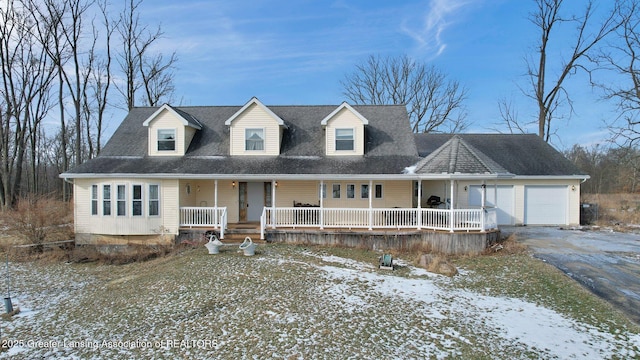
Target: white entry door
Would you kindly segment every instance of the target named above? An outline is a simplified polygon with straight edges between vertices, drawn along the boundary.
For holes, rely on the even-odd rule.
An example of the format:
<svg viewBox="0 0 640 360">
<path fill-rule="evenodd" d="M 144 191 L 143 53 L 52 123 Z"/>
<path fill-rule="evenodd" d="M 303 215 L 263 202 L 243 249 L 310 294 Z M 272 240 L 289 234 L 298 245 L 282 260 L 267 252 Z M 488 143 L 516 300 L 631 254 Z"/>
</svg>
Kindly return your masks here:
<svg viewBox="0 0 640 360">
<path fill-rule="evenodd" d="M 247 214 L 247 221 L 251 222 L 260 221 L 260 217 L 262 214 L 263 209 L 265 205 L 264 200 L 264 182 L 247 182 L 247 202 L 246 206 Z"/>
<path fill-rule="evenodd" d="M 562 225 L 567 224 L 567 215 L 568 193 L 567 186 L 557 186 L 525 186 L 525 205 L 524 222 L 528 225 Z"/>
<path fill-rule="evenodd" d="M 514 225 L 514 187 L 511 185 L 498 185 L 500 186 L 487 185 L 485 202 L 486 206 L 497 208 L 497 221 L 498 225 Z M 473 185 L 469 187 L 469 206 L 481 207 L 482 203 L 482 189 L 480 185 Z"/>
</svg>

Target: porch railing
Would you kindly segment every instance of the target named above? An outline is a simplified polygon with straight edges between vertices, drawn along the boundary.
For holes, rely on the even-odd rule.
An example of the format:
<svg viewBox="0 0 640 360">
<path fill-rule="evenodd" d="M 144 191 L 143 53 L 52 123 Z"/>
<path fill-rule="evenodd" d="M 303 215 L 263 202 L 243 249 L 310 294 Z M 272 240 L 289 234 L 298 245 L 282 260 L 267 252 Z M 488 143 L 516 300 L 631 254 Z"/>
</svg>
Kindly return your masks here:
<svg viewBox="0 0 640 360">
<path fill-rule="evenodd" d="M 224 232 L 227 227 L 227 207 L 180 207 L 180 226 L 185 227 L 191 227 L 206 226 L 218 228 L 220 232 L 220 238 L 224 239 Z"/>
<path fill-rule="evenodd" d="M 264 207 L 261 219 L 261 237 L 264 238 L 264 229 L 269 228 L 293 228 L 308 227 L 321 229 L 326 228 L 371 229 L 424 229 L 458 231 L 482 231 L 497 228 L 496 221 L 495 209 L 458 209 L 454 210 L 425 208 L 421 209 L 413 208 L 329 208 L 307 207 L 280 207 L 276 208 Z"/>
</svg>

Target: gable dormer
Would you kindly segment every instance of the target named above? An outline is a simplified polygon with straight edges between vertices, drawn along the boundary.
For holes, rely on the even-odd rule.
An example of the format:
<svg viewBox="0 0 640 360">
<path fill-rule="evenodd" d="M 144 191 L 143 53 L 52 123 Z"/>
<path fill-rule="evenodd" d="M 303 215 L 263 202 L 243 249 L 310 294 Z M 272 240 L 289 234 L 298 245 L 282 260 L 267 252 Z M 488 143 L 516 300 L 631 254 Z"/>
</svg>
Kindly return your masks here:
<svg viewBox="0 0 640 360">
<path fill-rule="evenodd" d="M 259 101 L 255 96 L 224 123 L 229 126 L 230 136 L 230 155 L 235 156 L 276 156 L 280 154 L 280 146 L 283 132 L 286 127 L 286 125 L 282 119 Z"/>
<path fill-rule="evenodd" d="M 167 104 L 164 104 L 148 118 L 144 121 L 143 126 L 148 127 L 148 156 L 183 156 L 188 148 L 197 130 L 201 130 L 202 127 L 198 120 L 189 114 Z"/>
<path fill-rule="evenodd" d="M 365 126 L 368 125 L 368 120 L 344 101 L 341 105 L 321 121 L 321 125 L 325 128 L 325 149 L 327 156 L 363 156 L 365 146 Z"/>
</svg>

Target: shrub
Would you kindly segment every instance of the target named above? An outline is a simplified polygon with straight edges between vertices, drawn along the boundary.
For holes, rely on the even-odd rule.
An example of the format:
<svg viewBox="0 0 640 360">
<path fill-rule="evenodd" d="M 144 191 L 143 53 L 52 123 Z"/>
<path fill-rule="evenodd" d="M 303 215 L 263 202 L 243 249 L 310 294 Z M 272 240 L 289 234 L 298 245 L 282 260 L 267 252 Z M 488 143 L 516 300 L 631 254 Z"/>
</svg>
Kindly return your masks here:
<svg viewBox="0 0 640 360">
<path fill-rule="evenodd" d="M 19 200 L 14 210 L 6 210 L 3 215 L 4 221 L 9 230 L 22 240 L 25 244 L 35 244 L 40 245 L 35 247 L 35 251 L 42 251 L 42 244 L 48 242 L 73 239 L 72 212 L 70 204 L 48 197 L 30 197 Z"/>
</svg>

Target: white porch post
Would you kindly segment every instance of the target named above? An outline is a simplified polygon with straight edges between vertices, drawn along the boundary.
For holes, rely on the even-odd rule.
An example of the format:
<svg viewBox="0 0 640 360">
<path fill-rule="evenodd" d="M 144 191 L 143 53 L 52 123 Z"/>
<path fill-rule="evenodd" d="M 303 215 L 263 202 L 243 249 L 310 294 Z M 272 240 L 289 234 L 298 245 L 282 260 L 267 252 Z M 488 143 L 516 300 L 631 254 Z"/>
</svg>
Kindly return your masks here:
<svg viewBox="0 0 640 360">
<path fill-rule="evenodd" d="M 276 229 L 276 205 L 275 207 L 276 201 L 276 186 L 277 182 L 276 180 L 272 180 L 271 186 L 271 190 L 272 194 L 271 199 L 272 204 L 271 205 L 271 217 L 272 229 Z"/>
<path fill-rule="evenodd" d="M 417 218 L 418 229 L 419 231 L 422 227 L 422 212 L 421 208 L 422 188 L 422 179 L 418 179 L 418 193 L 417 206 L 418 220 Z"/>
<path fill-rule="evenodd" d="M 450 202 L 450 232 L 454 232 L 454 181 L 452 178 L 450 181 L 450 197 L 451 195 Z"/>
<path fill-rule="evenodd" d="M 481 186 L 481 231 L 485 231 L 486 203 L 486 184 L 484 180 Z"/>
<path fill-rule="evenodd" d="M 324 217 L 323 219 L 324 211 L 324 204 L 323 200 L 325 195 L 326 195 L 326 192 L 324 188 L 324 180 L 320 180 L 320 199 L 319 220 L 319 228 L 321 231 L 324 227 Z"/>
<path fill-rule="evenodd" d="M 218 179 L 214 180 L 214 213 L 216 225 L 215 223 L 216 228 L 218 226 L 219 226 L 220 221 L 219 223 L 218 204 Z"/>
<path fill-rule="evenodd" d="M 373 229 L 372 224 L 373 226 L 373 217 L 372 198 L 372 180 L 369 180 L 368 189 L 369 210 L 369 230 L 371 230 Z"/>
</svg>

